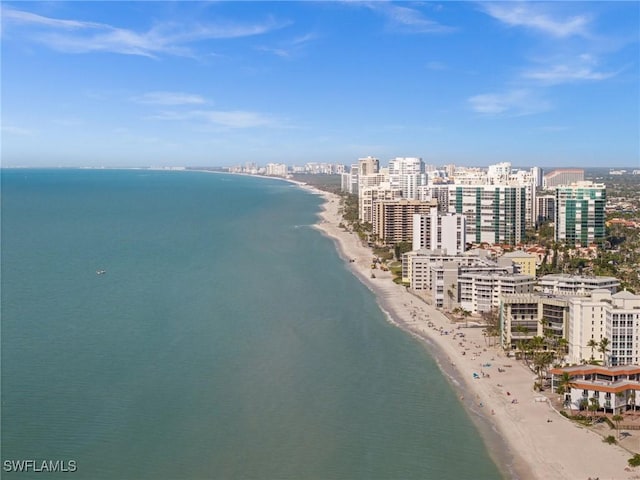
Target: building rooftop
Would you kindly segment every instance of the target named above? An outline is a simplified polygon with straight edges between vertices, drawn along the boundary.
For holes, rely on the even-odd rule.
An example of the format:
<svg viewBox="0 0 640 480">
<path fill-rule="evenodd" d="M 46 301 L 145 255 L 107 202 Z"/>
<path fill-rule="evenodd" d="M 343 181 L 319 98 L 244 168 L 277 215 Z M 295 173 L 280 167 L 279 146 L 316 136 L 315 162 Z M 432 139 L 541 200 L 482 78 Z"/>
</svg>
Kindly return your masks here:
<svg viewBox="0 0 640 480">
<path fill-rule="evenodd" d="M 508 258 L 538 258 L 534 255 L 532 255 L 524 251 L 520 250 L 510 252 L 506 253 L 501 257 Z"/>
</svg>

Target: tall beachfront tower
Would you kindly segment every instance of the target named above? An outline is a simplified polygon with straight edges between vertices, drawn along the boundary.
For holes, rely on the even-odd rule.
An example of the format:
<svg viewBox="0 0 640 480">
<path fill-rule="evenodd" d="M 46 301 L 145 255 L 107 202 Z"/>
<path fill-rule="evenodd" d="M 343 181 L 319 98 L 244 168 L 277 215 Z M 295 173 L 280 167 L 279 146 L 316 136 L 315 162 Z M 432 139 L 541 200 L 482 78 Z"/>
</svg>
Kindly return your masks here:
<svg viewBox="0 0 640 480">
<path fill-rule="evenodd" d="M 379 171 L 379 159 L 369 156 L 368 157 L 360 158 L 358 160 L 358 174 L 362 176 L 377 174 Z"/>
<path fill-rule="evenodd" d="M 514 245 L 520 242 L 525 235 L 526 223 L 527 202 L 526 187 L 522 186 L 488 185 L 449 185 L 449 212 L 463 214 L 466 218 L 466 236 L 468 242 L 475 242 L 500 243 Z"/>
<path fill-rule="evenodd" d="M 403 198 L 416 200 L 419 196 L 417 188 L 427 184 L 424 161 L 420 158 L 414 157 L 397 157 L 389 161 L 389 179 L 391 187 L 402 190 Z"/>
<path fill-rule="evenodd" d="M 605 239 L 605 222 L 606 188 L 604 184 L 599 184 L 588 182 L 579 182 L 566 186 L 558 186 L 555 190 L 555 242 L 564 242 L 569 245 L 576 245 L 587 246 L 594 243 L 599 244 Z"/>
</svg>

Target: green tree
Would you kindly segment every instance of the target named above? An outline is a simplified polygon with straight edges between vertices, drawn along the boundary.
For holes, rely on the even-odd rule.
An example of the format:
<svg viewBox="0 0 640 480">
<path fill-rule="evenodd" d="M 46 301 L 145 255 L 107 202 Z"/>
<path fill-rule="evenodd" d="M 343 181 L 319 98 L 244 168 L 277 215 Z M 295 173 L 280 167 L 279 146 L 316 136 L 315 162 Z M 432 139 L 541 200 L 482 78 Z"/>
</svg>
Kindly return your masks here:
<svg viewBox="0 0 640 480">
<path fill-rule="evenodd" d="M 589 400 L 588 411 L 591 412 L 592 416 L 592 422 L 595 417 L 596 412 L 600 409 L 599 399 L 596 397 L 591 397 Z"/>
<path fill-rule="evenodd" d="M 607 367 L 607 354 L 610 349 L 609 348 L 610 342 L 608 338 L 605 337 L 604 336 L 598 344 L 597 349 L 598 347 L 598 352 L 602 354 L 602 358 L 603 366 Z"/>
<path fill-rule="evenodd" d="M 617 433 L 617 437 L 619 441 L 620 438 L 620 423 L 624 418 L 622 415 L 618 414 L 612 416 L 612 421 L 615 422 Z"/>
<path fill-rule="evenodd" d="M 587 342 L 587 346 L 591 348 L 591 353 L 590 362 L 593 362 L 594 358 L 594 350 L 597 346 L 598 348 L 598 343 L 592 338 Z"/>
</svg>

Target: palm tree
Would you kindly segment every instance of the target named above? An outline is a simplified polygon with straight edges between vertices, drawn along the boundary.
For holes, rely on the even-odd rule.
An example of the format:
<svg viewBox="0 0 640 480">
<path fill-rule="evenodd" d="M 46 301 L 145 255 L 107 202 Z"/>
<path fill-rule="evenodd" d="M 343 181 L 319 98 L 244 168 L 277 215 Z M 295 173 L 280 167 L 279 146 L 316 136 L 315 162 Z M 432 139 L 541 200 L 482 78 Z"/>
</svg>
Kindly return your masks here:
<svg viewBox="0 0 640 480">
<path fill-rule="evenodd" d="M 558 380 L 556 390 L 558 394 L 563 395 L 569 392 L 575 385 L 571 376 L 568 372 L 563 372 Z"/>
<path fill-rule="evenodd" d="M 598 348 L 598 344 L 592 337 L 587 343 L 587 347 L 590 347 L 591 349 L 591 353 L 590 362 L 593 362 L 594 358 L 594 350 L 597 346 Z"/>
<path fill-rule="evenodd" d="M 609 350 L 609 346 L 610 342 L 608 338 L 604 337 L 603 337 L 599 343 L 597 347 L 598 348 L 598 352 L 602 354 L 602 358 L 603 366 L 607 367 L 607 357 L 606 355 Z"/>
<path fill-rule="evenodd" d="M 590 405 L 588 406 L 588 410 L 593 413 L 592 414 L 592 422 L 595 417 L 595 413 L 599 410 L 600 406 L 599 403 L 599 399 L 596 397 L 592 397 L 589 399 Z"/>
<path fill-rule="evenodd" d="M 618 441 L 620 438 L 620 423 L 623 419 L 624 418 L 622 415 L 618 414 L 612 416 L 612 421 L 615 422 L 616 426 L 617 434 Z"/>
<path fill-rule="evenodd" d="M 562 358 L 564 360 L 568 352 L 569 343 L 567 339 L 563 338 L 559 338 L 557 342 L 557 350 L 558 360 L 559 362 Z"/>
<path fill-rule="evenodd" d="M 627 402 L 631 401 L 633 405 L 634 413 L 636 410 L 636 394 L 635 390 L 633 390 L 628 394 L 628 398 Z"/>
</svg>

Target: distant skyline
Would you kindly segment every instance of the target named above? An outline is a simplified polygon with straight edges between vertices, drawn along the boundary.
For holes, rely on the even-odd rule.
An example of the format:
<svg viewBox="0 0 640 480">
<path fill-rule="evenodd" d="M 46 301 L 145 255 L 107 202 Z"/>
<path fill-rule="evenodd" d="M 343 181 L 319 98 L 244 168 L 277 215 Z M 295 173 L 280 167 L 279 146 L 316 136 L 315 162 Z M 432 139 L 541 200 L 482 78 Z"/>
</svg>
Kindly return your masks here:
<svg viewBox="0 0 640 480">
<path fill-rule="evenodd" d="M 2 166 L 229 166 L 248 162 L 302 164 L 308 162 L 355 163 L 358 157 L 375 156 L 385 165 L 391 157 L 421 156 L 427 164 L 483 166 L 508 160 L 513 166 L 570 167 L 640 167 L 640 10 L 638 2 L 329 2 L 2 2 Z"/>
</svg>

